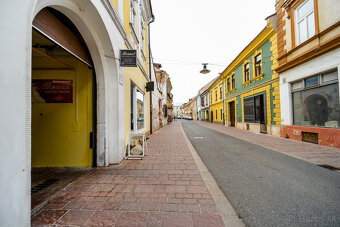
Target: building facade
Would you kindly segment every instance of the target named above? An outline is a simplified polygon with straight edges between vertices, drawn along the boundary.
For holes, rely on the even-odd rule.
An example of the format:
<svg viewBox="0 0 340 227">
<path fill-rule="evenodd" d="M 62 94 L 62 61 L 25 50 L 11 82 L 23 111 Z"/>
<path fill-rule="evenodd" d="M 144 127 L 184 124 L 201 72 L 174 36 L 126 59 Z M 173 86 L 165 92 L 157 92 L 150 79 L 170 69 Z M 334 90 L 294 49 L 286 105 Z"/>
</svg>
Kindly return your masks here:
<svg viewBox="0 0 340 227">
<path fill-rule="evenodd" d="M 221 77 L 217 77 L 207 90 L 209 90 L 209 94 L 210 100 L 209 99 L 210 122 L 221 124 L 225 123 L 224 122 L 224 110 L 223 105 L 224 107 L 223 98 L 224 100 L 223 85 L 223 81 Z"/>
<path fill-rule="evenodd" d="M 30 226 L 31 167 L 60 166 L 105 166 L 118 163 L 125 157 L 125 136 L 132 131 L 147 133 L 150 129 L 150 96 L 144 87 L 150 79 L 149 52 L 149 26 L 153 19 L 150 0 L 129 1 L 125 0 L 102 1 L 98 0 L 71 0 L 67 1 L 39 0 L 17 1 L 19 0 L 0 2 L 0 41 L 6 44 L 0 54 L 2 73 L 0 78 L 1 94 L 8 99 L 2 99 L 1 118 L 0 122 L 1 128 L 6 128 L 6 134 L 0 140 L 0 151 L 8 151 L 2 154 L 1 163 L 0 191 L 1 195 L 0 219 L 3 226 Z M 136 50 L 137 60 L 136 67 L 125 68 L 120 65 L 120 50 Z"/>
<path fill-rule="evenodd" d="M 228 126 L 258 132 L 266 133 L 279 136 L 280 128 L 280 107 L 279 84 L 278 74 L 275 71 L 277 64 L 277 49 L 276 22 L 276 14 L 267 18 L 267 25 L 260 33 L 232 62 L 224 71 L 221 76 L 224 80 L 225 94 L 226 124 Z"/>
<path fill-rule="evenodd" d="M 278 55 L 279 65 L 277 70 L 280 76 L 281 114 L 281 120 L 282 124 L 281 135 L 283 137 L 306 141 L 324 145 L 340 147 L 340 105 L 339 101 L 340 37 L 340 2 L 335 0 L 291 0 L 287 1 L 281 0 L 276 0 L 276 10 L 278 18 Z"/>
<path fill-rule="evenodd" d="M 209 92 L 209 88 L 211 85 L 216 79 L 215 77 L 214 79 L 200 89 L 199 93 L 200 99 L 201 108 L 200 115 L 201 116 L 200 120 L 203 121 L 209 121 L 210 117 L 210 105 Z"/>
</svg>

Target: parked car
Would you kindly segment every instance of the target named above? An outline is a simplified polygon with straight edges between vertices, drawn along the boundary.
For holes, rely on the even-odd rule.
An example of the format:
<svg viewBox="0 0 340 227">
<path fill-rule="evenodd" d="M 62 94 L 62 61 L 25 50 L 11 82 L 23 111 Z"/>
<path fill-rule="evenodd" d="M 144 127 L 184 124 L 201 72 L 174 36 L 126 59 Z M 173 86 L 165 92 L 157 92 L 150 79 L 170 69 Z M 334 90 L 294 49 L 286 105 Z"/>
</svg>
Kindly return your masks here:
<svg viewBox="0 0 340 227">
<path fill-rule="evenodd" d="M 192 116 L 188 116 L 187 119 L 188 120 L 193 120 Z"/>
</svg>

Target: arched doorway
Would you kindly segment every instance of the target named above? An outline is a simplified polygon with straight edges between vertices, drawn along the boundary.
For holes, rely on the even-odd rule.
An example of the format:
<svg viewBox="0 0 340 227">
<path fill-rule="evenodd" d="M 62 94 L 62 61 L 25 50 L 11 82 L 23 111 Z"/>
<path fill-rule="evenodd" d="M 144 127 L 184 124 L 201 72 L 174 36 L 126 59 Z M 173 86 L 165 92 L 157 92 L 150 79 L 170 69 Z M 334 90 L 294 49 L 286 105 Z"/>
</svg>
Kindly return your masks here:
<svg viewBox="0 0 340 227">
<path fill-rule="evenodd" d="M 32 167 L 53 167 L 76 166 L 90 166 L 95 165 L 94 138 L 96 108 L 92 106 L 95 102 L 95 87 L 94 70 L 90 54 L 85 43 L 76 27 L 67 17 L 55 9 L 49 8 L 43 8 L 36 16 L 33 22 L 32 39 Z"/>
<path fill-rule="evenodd" d="M 42 202 L 88 170 L 87 168 L 63 168 L 67 167 L 85 167 L 96 166 L 96 92 L 96 81 L 95 72 L 91 57 L 86 44 L 76 27 L 64 14 L 52 8 L 46 7 L 38 13 L 33 21 L 32 34 L 32 108 L 31 134 L 32 142 L 31 163 L 32 169 L 31 198 L 32 214 Z"/>
</svg>

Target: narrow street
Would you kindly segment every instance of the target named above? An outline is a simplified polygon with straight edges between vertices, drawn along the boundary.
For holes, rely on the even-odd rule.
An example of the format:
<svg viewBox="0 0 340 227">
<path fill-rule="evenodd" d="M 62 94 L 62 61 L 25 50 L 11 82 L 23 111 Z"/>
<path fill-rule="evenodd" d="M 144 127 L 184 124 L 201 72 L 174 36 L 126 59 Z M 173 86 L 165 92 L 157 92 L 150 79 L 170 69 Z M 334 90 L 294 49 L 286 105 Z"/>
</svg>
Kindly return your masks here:
<svg viewBox="0 0 340 227">
<path fill-rule="evenodd" d="M 247 226 L 340 226 L 340 173 L 323 168 L 318 166 L 280 153 L 244 140 L 210 129 L 192 121 L 182 121 L 183 128 L 189 139 L 199 155 L 239 215 L 243 219 Z M 263 135 L 263 139 L 269 138 Z M 280 145 L 284 146 L 284 142 Z"/>
</svg>

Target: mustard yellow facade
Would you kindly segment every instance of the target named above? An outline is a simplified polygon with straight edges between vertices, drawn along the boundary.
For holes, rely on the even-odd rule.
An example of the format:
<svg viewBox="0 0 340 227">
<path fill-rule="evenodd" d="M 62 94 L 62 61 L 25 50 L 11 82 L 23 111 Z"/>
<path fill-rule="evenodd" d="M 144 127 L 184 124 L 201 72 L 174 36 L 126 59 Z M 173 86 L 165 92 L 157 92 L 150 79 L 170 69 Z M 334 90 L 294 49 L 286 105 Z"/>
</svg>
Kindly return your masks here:
<svg viewBox="0 0 340 227">
<path fill-rule="evenodd" d="M 150 133 L 150 122 L 151 118 L 150 113 L 150 92 L 145 91 L 146 83 L 150 81 L 149 75 L 150 75 L 149 71 L 148 44 L 148 26 L 147 21 L 149 21 L 146 10 L 142 7 L 142 3 L 137 6 L 136 1 L 124 0 L 124 26 L 132 48 L 137 50 L 137 61 L 138 59 L 137 67 L 128 67 L 124 69 L 124 86 L 125 108 L 125 139 L 130 132 L 137 133 Z M 134 106 L 135 100 L 136 90 L 143 95 L 143 100 L 142 107 L 138 107 Z M 141 118 L 144 118 L 143 126 L 137 127 L 136 117 L 138 118 L 138 122 L 141 122 Z M 145 113 L 138 113 L 134 108 L 143 109 Z M 132 17 L 131 14 L 135 14 Z"/>
<path fill-rule="evenodd" d="M 221 123 L 222 124 L 224 120 L 223 100 L 223 94 L 224 96 L 223 87 L 223 81 L 218 77 L 213 84 L 209 87 L 210 107 L 210 118 L 209 118 L 211 122 Z"/>
</svg>

